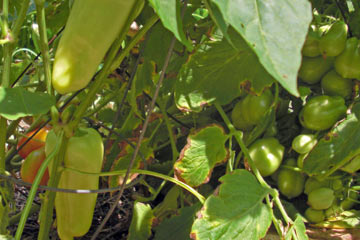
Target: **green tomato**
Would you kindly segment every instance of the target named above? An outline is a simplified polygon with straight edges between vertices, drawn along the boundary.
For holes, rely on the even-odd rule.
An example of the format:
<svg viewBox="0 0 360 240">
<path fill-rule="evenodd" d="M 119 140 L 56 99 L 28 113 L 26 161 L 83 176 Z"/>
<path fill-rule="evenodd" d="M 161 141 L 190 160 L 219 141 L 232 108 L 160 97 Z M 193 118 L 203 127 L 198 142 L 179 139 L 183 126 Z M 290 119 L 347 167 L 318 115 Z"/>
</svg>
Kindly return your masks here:
<svg viewBox="0 0 360 240">
<path fill-rule="evenodd" d="M 345 78 L 353 78 L 360 79 L 360 50 L 359 41 L 356 37 L 352 37 L 347 40 L 346 45 L 344 50 L 340 55 L 336 57 L 334 65 L 335 67 L 336 72 L 340 75 Z"/>
<path fill-rule="evenodd" d="M 340 96 L 344 98 L 348 98 L 351 96 L 353 87 L 353 83 L 351 79 L 341 77 L 339 74 L 337 74 L 335 70 L 332 70 L 326 74 L 321 80 L 321 86 L 323 90 L 324 94 L 332 96 Z"/>
<path fill-rule="evenodd" d="M 313 209 L 318 210 L 323 210 L 328 208 L 332 205 L 335 198 L 334 191 L 333 189 L 322 187 L 323 188 L 319 188 L 312 191 L 310 193 L 308 196 L 308 202 L 307 202 Z"/>
<path fill-rule="evenodd" d="M 327 218 L 337 215 L 343 211 L 343 210 L 339 204 L 335 201 L 334 202 L 329 208 L 324 211 Z"/>
<path fill-rule="evenodd" d="M 325 187 L 329 187 L 330 185 L 330 181 L 327 179 L 323 180 L 325 181 L 320 181 L 313 177 L 311 177 L 307 179 L 305 183 L 304 193 L 308 195 L 314 190 L 320 188 Z"/>
<path fill-rule="evenodd" d="M 299 114 L 299 119 L 302 126 L 308 129 L 313 130 L 325 130 L 330 128 L 339 120 L 345 116 L 347 108 L 345 102 L 343 98 L 338 96 L 329 96 L 323 95 L 321 96 L 317 96 L 310 99 L 305 105 L 302 109 Z"/>
<path fill-rule="evenodd" d="M 311 25 L 308 32 L 304 45 L 302 49 L 302 55 L 308 57 L 315 57 L 320 55 L 319 43 L 320 37 L 321 35 L 319 30 L 315 25 Z"/>
<path fill-rule="evenodd" d="M 313 223 L 317 223 L 321 222 L 325 220 L 325 215 L 323 210 L 316 210 L 311 208 L 307 208 L 307 210 L 305 212 L 305 216 L 309 222 Z"/>
<path fill-rule="evenodd" d="M 340 54 L 344 49 L 346 44 L 347 34 L 348 28 L 346 24 L 342 21 L 338 21 L 331 25 L 331 26 L 328 31 L 324 33 L 324 35 L 320 38 L 319 45 L 320 52 L 325 56 L 329 57 L 330 56 L 336 56 Z"/>
<path fill-rule="evenodd" d="M 314 84 L 318 83 L 321 79 L 322 76 L 332 68 L 333 63 L 334 59 L 333 57 L 329 57 L 325 59 L 320 56 L 318 57 L 311 58 L 307 57 L 303 57 L 302 63 L 299 71 L 298 76 L 303 82 L 310 84 Z"/>
<path fill-rule="evenodd" d="M 251 130 L 255 125 L 259 123 L 269 109 L 273 101 L 273 96 L 270 90 L 266 89 L 260 96 L 256 96 L 249 94 L 243 99 L 238 102 L 235 106 L 231 113 L 231 117 L 233 124 L 237 129 L 245 130 Z"/>
<path fill-rule="evenodd" d="M 300 134 L 294 138 L 292 142 L 292 146 L 293 150 L 300 154 L 304 154 L 310 152 L 311 149 L 317 144 L 317 140 L 315 135 L 311 134 Z"/>
<path fill-rule="evenodd" d="M 277 179 L 277 183 L 279 191 L 288 198 L 290 199 L 298 196 L 302 193 L 304 188 L 305 176 L 300 172 L 295 171 L 290 169 L 282 168 L 284 169 L 280 169 L 279 174 Z M 292 166 L 296 166 L 296 162 L 295 159 L 288 159 L 285 163 L 284 165 Z"/>
<path fill-rule="evenodd" d="M 285 147 L 279 143 L 279 141 L 275 138 L 271 137 L 269 138 L 265 138 L 259 139 L 252 144 L 249 148 L 249 153 L 251 158 L 254 162 L 259 171 L 262 176 L 268 176 L 274 173 L 279 167 L 282 161 Z"/>
</svg>

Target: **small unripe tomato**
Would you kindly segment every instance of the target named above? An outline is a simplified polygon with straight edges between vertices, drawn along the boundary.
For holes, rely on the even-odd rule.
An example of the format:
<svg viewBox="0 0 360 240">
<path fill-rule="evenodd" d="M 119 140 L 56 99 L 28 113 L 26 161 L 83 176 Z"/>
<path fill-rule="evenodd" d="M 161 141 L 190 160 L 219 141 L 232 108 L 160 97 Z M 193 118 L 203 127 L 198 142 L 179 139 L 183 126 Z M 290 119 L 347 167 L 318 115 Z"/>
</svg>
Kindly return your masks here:
<svg viewBox="0 0 360 240">
<path fill-rule="evenodd" d="M 298 196 L 302 193 L 304 188 L 305 176 L 300 172 L 295 171 L 290 169 L 282 168 L 281 168 L 277 179 L 277 183 L 279 191 L 288 198 L 290 199 Z M 296 162 L 295 159 L 289 159 L 283 164 L 285 165 L 292 166 L 296 166 Z"/>
<path fill-rule="evenodd" d="M 45 142 L 47 134 L 49 130 L 48 128 L 42 128 L 29 142 L 20 149 L 18 153 L 19 153 L 20 156 L 25 159 L 31 152 L 35 150 L 45 146 Z M 35 130 L 31 132 L 26 134 L 26 137 L 22 137 L 19 141 L 17 146 L 18 150 L 20 146 L 32 135 L 37 131 Z"/>
<path fill-rule="evenodd" d="M 347 34 L 348 28 L 346 24 L 342 21 L 339 21 L 332 24 L 328 31 L 326 31 L 322 37 L 320 39 L 319 44 L 319 48 L 321 52 L 324 56 L 336 56 L 338 55 L 344 50 L 347 38 Z"/>
<path fill-rule="evenodd" d="M 313 223 L 317 223 L 321 222 L 325 220 L 325 215 L 323 210 L 317 210 L 312 208 L 308 208 L 305 212 L 305 216 L 309 222 Z"/>
<path fill-rule="evenodd" d="M 360 79 L 360 45 L 359 41 L 356 37 L 352 37 L 352 38 L 347 39 L 345 48 L 343 52 L 341 54 L 336 57 L 334 65 L 336 72 L 340 75 L 345 78 L 355 78 Z"/>
<path fill-rule="evenodd" d="M 335 198 L 334 192 L 335 191 L 329 188 L 321 187 L 323 188 L 319 188 L 312 191 L 310 193 L 308 196 L 308 202 L 307 202 L 313 209 L 318 210 L 323 210 L 328 208 L 332 205 Z"/>
<path fill-rule="evenodd" d="M 279 143 L 278 139 L 272 137 L 259 139 L 252 144 L 249 148 L 249 153 L 251 158 L 254 162 L 259 171 L 262 176 L 268 176 L 274 173 L 279 167 L 282 161 L 285 147 Z"/>
<path fill-rule="evenodd" d="M 22 164 L 20 171 L 20 173 L 22 180 L 28 183 L 33 183 L 38 171 L 46 157 L 44 147 L 38 149 L 31 152 L 25 159 Z M 49 177 L 49 173 L 47 168 L 41 180 L 40 185 L 47 185 L 47 184 Z"/>
<path fill-rule="evenodd" d="M 258 124 L 270 107 L 273 101 L 273 96 L 270 90 L 266 89 L 260 96 L 256 96 L 249 94 L 243 99 L 237 103 L 232 111 L 231 116 L 232 122 L 234 126 L 238 129 L 245 130 L 250 130 L 257 124 Z"/>
<path fill-rule="evenodd" d="M 351 96 L 353 87 L 353 83 L 351 79 L 341 77 L 339 74 L 337 74 L 335 70 L 332 70 L 326 74 L 321 80 L 321 86 L 323 90 L 324 94 L 331 96 L 340 96 L 344 98 L 348 98 Z"/>
<path fill-rule="evenodd" d="M 300 134 L 294 138 L 292 142 L 292 146 L 293 150 L 300 154 L 304 154 L 307 153 L 316 145 L 317 141 L 315 135 L 311 134 Z"/>
<path fill-rule="evenodd" d="M 318 57 L 311 58 L 307 57 L 303 57 L 301 66 L 299 70 L 298 77 L 304 82 L 310 84 L 315 84 L 319 82 L 324 74 L 330 70 L 333 64 L 334 59 L 333 57 L 329 57 L 325 59 L 322 59 L 324 58 L 320 56 Z"/>
</svg>

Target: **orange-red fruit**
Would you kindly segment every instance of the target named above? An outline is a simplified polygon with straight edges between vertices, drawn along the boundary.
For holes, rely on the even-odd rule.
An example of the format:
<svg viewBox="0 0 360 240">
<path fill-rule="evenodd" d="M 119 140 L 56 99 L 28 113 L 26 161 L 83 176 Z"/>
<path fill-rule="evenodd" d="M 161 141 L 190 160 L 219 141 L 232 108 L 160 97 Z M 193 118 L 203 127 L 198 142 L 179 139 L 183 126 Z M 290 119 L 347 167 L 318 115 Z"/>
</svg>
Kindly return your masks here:
<svg viewBox="0 0 360 240">
<path fill-rule="evenodd" d="M 31 152 L 45 146 L 45 142 L 47 134 L 49 130 L 50 129 L 45 128 L 42 128 L 25 146 L 20 149 L 18 153 L 19 153 L 20 156 L 25 159 Z M 22 144 L 32 135 L 37 131 L 35 130 L 31 132 L 26 134 L 26 137 L 22 137 L 19 141 L 17 146 L 18 150 Z"/>
<path fill-rule="evenodd" d="M 45 159 L 46 158 L 45 151 L 44 147 L 38 149 L 33 151 L 27 156 L 22 164 L 20 172 L 22 180 L 29 183 L 33 183 L 34 180 L 41 165 Z M 47 168 L 41 180 L 40 185 L 47 185 L 47 184 L 49 177 L 49 173 Z"/>
</svg>

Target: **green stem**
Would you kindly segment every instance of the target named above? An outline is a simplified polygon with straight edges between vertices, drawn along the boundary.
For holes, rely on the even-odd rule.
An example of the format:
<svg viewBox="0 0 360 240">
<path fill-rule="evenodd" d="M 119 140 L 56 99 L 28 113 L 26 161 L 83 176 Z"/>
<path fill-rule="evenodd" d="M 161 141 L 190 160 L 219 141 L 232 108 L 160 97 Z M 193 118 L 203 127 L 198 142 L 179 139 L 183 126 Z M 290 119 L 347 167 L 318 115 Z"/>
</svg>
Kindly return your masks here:
<svg viewBox="0 0 360 240">
<path fill-rule="evenodd" d="M 193 188 L 190 186 L 174 178 L 160 173 L 154 172 L 147 170 L 136 169 L 132 169 L 131 168 L 130 173 L 137 173 L 150 176 L 156 177 L 173 183 L 183 188 L 191 193 L 203 204 L 204 204 L 205 200 L 205 198 Z M 128 170 L 123 170 L 107 172 L 96 173 L 92 173 L 81 171 L 75 169 L 69 168 L 63 168 L 69 170 L 83 174 L 93 175 L 100 176 L 109 176 L 124 175 L 127 171 Z"/>
<path fill-rule="evenodd" d="M 46 191 L 41 208 L 39 219 L 40 221 L 40 228 L 38 238 L 39 240 L 43 240 L 48 239 L 49 233 L 52 223 L 54 204 L 56 192 L 50 191 Z M 52 168 L 50 174 L 50 178 L 48 184 L 49 187 L 57 187 L 60 179 L 61 174 L 59 170 L 64 158 L 67 144 L 68 140 L 65 135 L 63 131 L 59 131 L 58 140 L 57 145 L 59 145 L 59 154 L 56 155 L 52 164 Z"/>
<path fill-rule="evenodd" d="M 1 86 L 5 88 L 9 87 L 10 81 L 11 56 L 11 43 L 8 43 L 4 45 L 4 52 L 3 56 L 4 58 L 2 72 L 2 77 Z M 6 149 L 7 121 L 4 117 L 0 117 L 0 130 L 1 128 L 0 135 L 0 173 L 4 173 L 5 171 L 5 157 Z M 2 32 L 3 38 L 7 38 L 9 30 L 8 27 L 8 9 L 9 1 L 7 0 L 3 0 L 3 11 Z"/>
<path fill-rule="evenodd" d="M 41 179 L 46 170 L 49 163 L 56 155 L 60 148 L 60 146 L 59 141 L 58 141 L 53 151 L 49 154 L 44 161 L 44 162 L 39 169 L 37 174 L 35 178 L 29 193 L 24 210 L 23 210 L 19 223 L 15 236 L 15 240 L 20 240 L 24 229 L 25 224 L 31 209 L 33 200 L 34 200 L 38 186 L 39 186 Z"/>
<path fill-rule="evenodd" d="M 177 159 L 177 158 L 179 155 L 179 153 L 176 147 L 175 141 L 174 134 L 172 130 L 172 126 L 171 125 L 166 111 L 162 103 L 160 103 L 159 106 L 160 106 L 160 110 L 162 113 L 163 117 L 165 121 L 166 126 L 169 133 L 170 140 L 172 152 L 173 162 L 174 164 Z"/>
<path fill-rule="evenodd" d="M 4 129 L 0 131 L 0 173 L 4 173 L 5 172 L 6 152 L 6 133 L 5 129 L 7 129 L 7 120 L 4 118 L 0 117 L 0 129 Z"/>
<path fill-rule="evenodd" d="M 237 131 L 230 121 L 220 104 L 217 102 L 215 102 L 215 106 L 218 111 L 223 119 L 230 132 L 230 135 L 233 135 L 237 141 L 240 146 L 242 152 L 246 158 L 254 174 L 262 186 L 268 189 L 272 189 L 265 181 L 261 175 L 255 164 L 251 158 L 248 149 L 245 144 L 241 137 L 242 133 L 239 131 Z"/>
<path fill-rule="evenodd" d="M 15 22 L 12 27 L 12 33 L 14 38 L 17 39 L 24 22 L 25 18 L 26 18 L 26 14 L 29 7 L 30 0 L 23 0 L 22 3 L 21 8 L 19 12 Z"/>
<path fill-rule="evenodd" d="M 251 158 L 248 150 L 242 139 L 241 135 L 235 128 L 232 124 L 224 111 L 221 106 L 218 102 L 215 102 L 215 106 L 218 111 L 223 119 L 228 128 L 230 132 L 230 134 L 235 136 L 235 138 L 240 146 L 242 152 L 247 159 L 248 162 L 254 174 L 258 180 L 261 185 L 265 188 L 269 189 L 271 195 L 274 199 L 275 204 L 276 204 L 280 211 L 284 219 L 288 225 L 291 225 L 293 222 L 289 216 L 287 214 L 280 200 L 278 191 L 276 189 L 272 189 L 266 182 L 261 175 L 259 171 L 256 167 L 255 164 Z"/>
<path fill-rule="evenodd" d="M 39 26 L 40 42 L 40 47 L 43 58 L 44 70 L 44 75 L 46 83 L 48 94 L 53 95 L 52 87 L 51 82 L 51 72 L 50 57 L 49 52 L 47 35 L 46 26 L 45 10 L 44 5 L 45 0 L 38 0 L 34 2 L 36 3 L 37 18 L 37 21 Z"/>
</svg>

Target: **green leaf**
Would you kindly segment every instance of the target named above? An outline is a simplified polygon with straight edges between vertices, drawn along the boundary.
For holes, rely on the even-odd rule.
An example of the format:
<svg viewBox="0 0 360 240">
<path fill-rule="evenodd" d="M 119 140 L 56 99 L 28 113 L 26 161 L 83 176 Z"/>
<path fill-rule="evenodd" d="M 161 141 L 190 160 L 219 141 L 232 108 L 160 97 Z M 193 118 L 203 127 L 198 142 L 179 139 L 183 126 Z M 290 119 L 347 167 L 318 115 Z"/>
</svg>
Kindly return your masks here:
<svg viewBox="0 0 360 240">
<path fill-rule="evenodd" d="M 306 228 L 301 216 L 301 215 L 298 214 L 296 218 L 292 227 L 290 228 L 285 237 L 285 240 L 289 240 L 293 239 L 292 236 L 292 232 L 295 231 L 295 234 L 297 238 L 297 240 L 308 240 L 308 237 L 306 233 Z"/>
<path fill-rule="evenodd" d="M 151 235 L 151 230 L 152 224 L 154 217 L 150 205 L 139 202 L 136 202 L 134 206 L 133 215 L 130 226 L 129 231 L 128 240 L 148 240 Z"/>
<path fill-rule="evenodd" d="M 353 113 L 347 116 L 347 118 L 322 138 L 305 159 L 303 169 L 309 176 L 323 174 L 332 169 L 332 171 L 339 168 L 360 154 L 360 123 L 356 114 L 360 114 L 358 107 L 360 104 L 356 104 L 353 109 Z"/>
<path fill-rule="evenodd" d="M 30 116 L 47 113 L 50 110 L 51 106 L 55 105 L 55 98 L 45 93 L 35 92 L 31 92 L 27 91 L 21 87 L 9 88 L 0 87 L 0 115 L 10 120 L 15 120 L 21 117 Z"/>
<path fill-rule="evenodd" d="M 230 32 L 232 43 L 238 49 L 234 49 L 224 38 L 222 41 L 209 42 L 192 55 L 186 64 L 184 64 L 178 75 L 178 80 L 175 86 L 175 98 L 178 108 L 189 111 L 193 111 L 200 112 L 205 105 L 212 104 L 216 99 L 222 105 L 227 104 L 240 95 L 240 84 L 246 84 L 247 88 L 259 94 L 266 86 L 270 86 L 273 82 L 273 78 L 268 74 L 259 62 L 257 57 L 242 38 L 236 32 Z"/>
<path fill-rule="evenodd" d="M 183 30 L 182 22 L 180 14 L 180 1 L 174 0 L 169 0 L 165 1 L 161 0 L 152 0 L 148 1 L 150 2 L 155 11 L 159 16 L 165 28 L 169 29 L 175 36 L 179 41 L 187 47 L 188 51 L 192 51 L 193 47 L 191 43 L 186 37 Z"/>
<path fill-rule="evenodd" d="M 219 189 L 218 194 L 210 196 L 206 201 L 193 226 L 191 234 L 193 239 L 221 240 L 220 239 L 226 240 L 230 239 L 235 240 L 257 240 L 263 238 L 271 224 L 271 210 L 267 205 L 263 203 L 264 198 L 269 194 L 269 190 L 260 185 L 252 174 L 245 170 L 236 170 L 220 178 L 222 183 Z"/>
<path fill-rule="evenodd" d="M 311 4 L 306 0 L 293 1 L 293 0 L 262 1 L 250 0 L 211 0 L 217 4 L 225 20 L 235 28 L 243 37 L 255 52 L 266 70 L 287 90 L 295 96 L 299 96 L 297 88 L 297 73 L 301 63 L 301 49 L 305 40 L 309 25 L 312 19 L 312 11 Z"/>
<path fill-rule="evenodd" d="M 191 186 L 198 186 L 209 181 L 213 169 L 215 165 L 226 161 L 229 157 L 229 150 L 225 147 L 225 143 L 229 137 L 225 133 L 222 127 L 214 124 L 214 125 L 209 126 L 192 133 L 188 136 L 187 143 L 182 150 L 178 159 L 174 165 L 174 169 L 176 177 L 183 180 L 187 184 Z"/>
<path fill-rule="evenodd" d="M 155 236 L 154 240 L 189 240 L 190 233 L 192 225 L 195 219 L 195 215 L 198 210 L 202 207 L 198 204 L 188 207 L 181 208 L 178 215 L 176 215 L 169 219 L 167 219 L 160 223 L 155 229 Z"/>
</svg>

